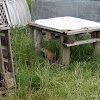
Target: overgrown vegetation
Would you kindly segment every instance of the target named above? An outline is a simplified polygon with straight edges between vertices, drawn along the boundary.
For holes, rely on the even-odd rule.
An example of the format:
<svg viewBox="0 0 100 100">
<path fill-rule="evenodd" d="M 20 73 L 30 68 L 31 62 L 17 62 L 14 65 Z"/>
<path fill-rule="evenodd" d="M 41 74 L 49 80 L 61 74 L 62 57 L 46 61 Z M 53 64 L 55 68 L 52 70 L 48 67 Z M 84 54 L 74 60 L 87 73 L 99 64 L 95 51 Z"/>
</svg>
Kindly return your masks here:
<svg viewBox="0 0 100 100">
<path fill-rule="evenodd" d="M 31 0 L 26 0 L 28 4 L 30 10 L 31 10 Z M 35 4 L 36 0 L 32 0 L 32 2 L 34 2 Z"/>
<path fill-rule="evenodd" d="M 83 45 L 76 47 L 71 48 L 71 61 L 70 65 L 66 68 L 61 69 L 57 66 L 53 66 L 49 64 L 45 58 L 43 56 L 42 52 L 39 52 L 39 54 L 36 54 L 34 50 L 33 43 L 33 38 L 28 35 L 29 31 L 28 27 L 23 27 L 19 28 L 17 27 L 13 29 L 12 30 L 12 36 L 11 34 L 13 44 L 14 64 L 15 64 L 16 74 L 17 85 L 18 87 L 17 91 L 13 91 L 15 93 L 7 97 L 1 97 L 0 99 L 3 100 L 99 100 L 100 98 L 100 97 L 96 97 L 94 98 L 90 96 L 93 95 L 100 95 L 100 54 L 94 55 L 93 53 L 92 44 Z M 59 55 L 59 41 L 47 42 L 43 40 L 42 43 L 42 47 L 46 48 L 52 51 L 56 54 Z"/>
<path fill-rule="evenodd" d="M 12 34 L 13 46 L 14 58 L 14 62 L 16 70 L 16 77 L 18 89 L 13 93 L 15 94 L 8 96 L 10 97 L 4 97 L 0 99 L 5 100 L 66 100 L 88 100 L 95 99 L 89 96 L 92 95 L 100 95 L 100 54 L 96 55 L 95 56 L 92 52 L 92 46 L 91 44 L 79 46 L 77 49 L 77 47 L 73 47 L 71 50 L 71 62 L 69 66 L 65 69 L 66 68 L 61 69 L 57 66 L 51 66 L 46 60 L 41 52 L 38 54 L 35 53 L 33 46 L 33 38 L 28 35 L 29 32 L 27 27 L 23 28 L 22 26 L 22 28 L 18 28 L 12 29 Z M 44 47 L 58 54 L 59 54 L 59 41 L 47 42 L 43 41 L 42 43 L 42 47 Z M 94 98 L 99 100 L 99 97 L 96 98 Z"/>
<path fill-rule="evenodd" d="M 29 8 L 30 10 L 31 8 L 31 0 L 26 0 L 28 4 Z M 34 1 L 35 1 L 36 0 L 34 0 Z"/>
</svg>

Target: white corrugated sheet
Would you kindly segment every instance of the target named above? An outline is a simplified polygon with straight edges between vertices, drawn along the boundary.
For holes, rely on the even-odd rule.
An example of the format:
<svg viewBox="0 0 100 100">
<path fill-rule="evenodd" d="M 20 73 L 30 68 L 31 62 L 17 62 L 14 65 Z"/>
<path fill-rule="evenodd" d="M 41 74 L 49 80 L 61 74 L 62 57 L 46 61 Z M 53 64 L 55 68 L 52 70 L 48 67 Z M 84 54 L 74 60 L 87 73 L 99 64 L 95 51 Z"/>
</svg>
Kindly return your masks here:
<svg viewBox="0 0 100 100">
<path fill-rule="evenodd" d="M 67 16 L 63 17 L 59 17 L 46 19 L 40 19 L 35 21 L 36 24 L 42 25 L 48 27 L 57 29 L 62 30 L 73 30 L 85 28 L 100 27 L 100 23 L 98 22 L 91 21 L 83 19 L 73 17 Z"/>
<path fill-rule="evenodd" d="M 0 2 L 2 2 L 2 5 L 5 11 L 7 20 L 9 25 L 12 26 L 18 25 L 19 26 L 24 26 L 30 22 L 31 21 L 31 17 L 30 13 L 26 0 L 1 0 Z"/>
</svg>

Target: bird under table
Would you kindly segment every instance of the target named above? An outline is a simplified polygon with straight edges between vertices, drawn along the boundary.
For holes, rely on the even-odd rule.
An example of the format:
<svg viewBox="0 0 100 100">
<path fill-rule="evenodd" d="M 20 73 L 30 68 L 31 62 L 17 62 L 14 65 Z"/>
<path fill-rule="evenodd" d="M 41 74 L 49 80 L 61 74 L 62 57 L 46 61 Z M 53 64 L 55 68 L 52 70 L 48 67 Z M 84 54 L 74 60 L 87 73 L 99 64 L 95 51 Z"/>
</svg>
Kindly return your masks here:
<svg viewBox="0 0 100 100">
<path fill-rule="evenodd" d="M 46 40 L 54 40 L 60 38 L 60 57 L 61 61 L 60 59 L 62 65 L 68 65 L 70 61 L 70 47 L 84 44 L 93 43 L 94 45 L 93 47 L 95 48 L 95 52 L 99 52 L 100 50 L 100 23 L 98 22 L 91 21 L 87 20 L 74 17 L 66 16 L 64 17 L 60 17 L 44 19 L 40 19 L 29 23 L 30 31 L 31 35 L 32 34 L 34 38 L 34 46 L 36 51 L 37 51 L 41 48 L 42 34 L 44 31 L 46 35 Z M 77 36 L 83 34 L 88 34 L 86 33 L 91 34 L 91 39 L 81 40 L 77 41 L 75 40 L 75 36 Z"/>
</svg>

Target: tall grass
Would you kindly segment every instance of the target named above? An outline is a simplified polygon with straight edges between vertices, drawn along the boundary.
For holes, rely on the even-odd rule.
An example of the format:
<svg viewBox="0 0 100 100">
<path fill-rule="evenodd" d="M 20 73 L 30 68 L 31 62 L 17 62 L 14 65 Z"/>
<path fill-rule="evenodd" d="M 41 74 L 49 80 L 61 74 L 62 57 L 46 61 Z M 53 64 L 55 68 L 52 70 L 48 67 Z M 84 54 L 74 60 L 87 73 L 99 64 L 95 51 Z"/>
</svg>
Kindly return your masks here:
<svg viewBox="0 0 100 100">
<path fill-rule="evenodd" d="M 29 32 L 27 27 L 23 27 L 19 28 L 16 27 L 15 29 L 12 29 L 12 35 L 11 35 L 13 43 L 14 61 L 16 72 L 16 77 L 18 89 L 11 95 L 7 97 L 1 97 L 0 99 L 3 100 L 90 100 L 95 99 L 99 100 L 99 97 L 94 97 L 96 98 L 91 97 L 91 95 L 100 95 L 100 54 L 96 55 L 92 54 L 93 50 L 92 49 L 92 45 L 90 44 L 85 45 L 77 47 L 71 48 L 71 62 L 67 69 L 63 68 L 64 69 L 60 69 L 59 66 L 51 66 L 48 62 L 43 56 L 42 52 L 38 53 L 40 54 L 35 53 L 33 45 L 33 38 L 28 35 Z M 46 43 L 43 39 L 42 43 L 42 47 L 44 47 L 58 54 L 59 54 L 59 41 L 47 42 Z"/>
<path fill-rule="evenodd" d="M 26 0 L 28 4 L 30 11 L 31 9 L 31 0 Z"/>
<path fill-rule="evenodd" d="M 59 66 L 51 66 L 45 58 L 43 57 L 43 53 L 39 51 L 39 54 L 35 53 L 33 45 L 33 38 L 28 35 L 29 31 L 28 27 L 23 27 L 19 28 L 17 27 L 13 29 L 12 30 L 12 36 L 11 34 L 13 44 L 13 48 L 14 61 L 16 72 L 16 77 L 18 89 L 14 93 L 9 96 L 5 97 L 0 97 L 0 100 L 99 100 L 100 98 L 100 97 L 91 97 L 91 95 L 100 95 L 100 54 L 95 55 L 93 52 L 92 45 L 90 44 L 75 47 L 71 48 L 71 61 L 70 65 L 66 68 L 60 69 Z M 47 42 L 46 43 L 43 39 L 42 43 L 42 47 L 46 48 L 52 51 L 57 55 L 57 60 L 59 57 L 59 41 Z M 31 4 L 30 1 L 27 0 L 29 5 Z"/>
<path fill-rule="evenodd" d="M 31 5 L 31 0 L 26 0 L 30 10 L 31 10 Z M 35 3 L 37 1 L 35 0 L 32 1 L 33 2 Z"/>
</svg>

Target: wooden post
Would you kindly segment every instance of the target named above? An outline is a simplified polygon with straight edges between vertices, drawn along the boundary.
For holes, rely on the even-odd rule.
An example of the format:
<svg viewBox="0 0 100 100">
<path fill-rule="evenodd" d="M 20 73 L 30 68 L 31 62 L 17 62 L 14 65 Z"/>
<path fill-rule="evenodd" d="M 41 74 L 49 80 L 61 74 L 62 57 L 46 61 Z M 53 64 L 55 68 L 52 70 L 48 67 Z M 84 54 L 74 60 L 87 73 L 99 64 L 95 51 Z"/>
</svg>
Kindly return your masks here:
<svg viewBox="0 0 100 100">
<path fill-rule="evenodd" d="M 96 32 L 92 32 L 91 34 L 92 38 L 96 38 Z"/>
<path fill-rule="evenodd" d="M 92 32 L 91 35 L 92 38 L 96 38 L 96 32 Z M 95 44 L 97 43 L 93 43 L 92 47 L 93 45 L 93 49 L 95 49 Z"/>
<path fill-rule="evenodd" d="M 33 27 L 30 26 L 30 35 L 33 36 L 34 31 Z"/>
<path fill-rule="evenodd" d="M 13 59 L 12 52 L 11 43 L 10 34 L 10 30 L 7 30 L 7 31 L 6 35 L 5 33 L 7 46 L 8 54 L 9 66 L 9 71 L 13 71 L 14 72 Z"/>
<path fill-rule="evenodd" d="M 41 48 L 42 36 L 42 30 L 36 29 L 34 29 L 34 46 L 36 51 L 39 51 Z"/>
<path fill-rule="evenodd" d="M 64 42 L 68 44 L 70 44 L 74 43 L 75 38 L 74 40 L 75 35 L 71 35 L 71 36 L 64 37 Z"/>
<path fill-rule="evenodd" d="M 47 40 L 51 40 L 55 38 L 55 34 L 53 34 L 50 32 L 46 32 L 46 38 Z"/>
<path fill-rule="evenodd" d="M 95 43 L 94 44 L 95 53 L 100 53 L 100 42 L 97 42 Z M 100 31 L 98 32 L 96 32 L 96 38 L 100 38 Z"/>
<path fill-rule="evenodd" d="M 1 41 L 1 37 L 0 39 L 0 71 L 3 76 L 4 76 L 5 72 L 4 67 L 3 57 L 2 48 Z"/>
<path fill-rule="evenodd" d="M 11 44 L 11 40 L 10 35 L 11 31 L 9 30 L 8 29 L 6 35 L 5 33 L 6 37 L 7 46 L 8 54 L 8 59 L 9 67 L 8 65 L 9 69 L 9 70 L 12 74 L 12 79 L 14 80 L 10 81 L 14 83 L 13 84 L 16 90 L 16 86 L 15 73 L 13 61 L 12 49 Z M 8 87 L 12 84 L 9 85 L 8 83 L 9 86 Z"/>
<path fill-rule="evenodd" d="M 61 44 L 60 45 L 60 56 L 61 64 L 64 65 L 68 65 L 70 61 L 70 47 L 69 47 L 62 45 L 64 41 L 64 38 L 66 37 L 61 36 L 60 39 Z"/>
</svg>

